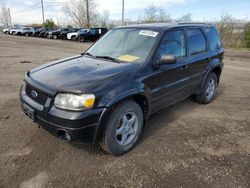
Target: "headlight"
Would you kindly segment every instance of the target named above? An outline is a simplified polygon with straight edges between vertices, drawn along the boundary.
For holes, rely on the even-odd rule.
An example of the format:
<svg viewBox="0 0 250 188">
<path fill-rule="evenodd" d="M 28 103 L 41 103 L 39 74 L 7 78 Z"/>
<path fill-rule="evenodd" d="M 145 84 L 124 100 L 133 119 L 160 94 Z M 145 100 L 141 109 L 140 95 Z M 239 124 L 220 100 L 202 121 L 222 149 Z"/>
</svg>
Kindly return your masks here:
<svg viewBox="0 0 250 188">
<path fill-rule="evenodd" d="M 80 95 L 70 94 L 57 94 L 57 95 L 54 102 L 55 107 L 57 107 L 63 109 L 76 111 L 80 111 L 86 109 L 92 108 L 94 104 L 95 100 L 95 95 L 93 94 L 84 94 Z"/>
</svg>

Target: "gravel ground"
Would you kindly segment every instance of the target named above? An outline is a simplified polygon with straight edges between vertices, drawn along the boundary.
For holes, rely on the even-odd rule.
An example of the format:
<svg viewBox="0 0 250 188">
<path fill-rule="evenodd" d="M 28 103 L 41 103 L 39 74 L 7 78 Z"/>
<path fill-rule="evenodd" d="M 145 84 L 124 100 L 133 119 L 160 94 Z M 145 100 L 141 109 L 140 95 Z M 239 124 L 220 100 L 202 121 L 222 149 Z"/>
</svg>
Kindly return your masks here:
<svg viewBox="0 0 250 188">
<path fill-rule="evenodd" d="M 36 124 L 32 123 L 22 112 L 20 108 L 18 93 L 25 72 L 33 67 L 50 61 L 78 54 L 88 47 L 91 43 L 80 43 L 32 38 L 18 37 L 0 34 L 0 187 L 19 187 L 23 188 L 36 187 L 121 187 L 246 187 L 250 187 L 250 57 L 250 51 L 244 50 L 226 50 L 225 57 L 225 66 L 215 101 L 208 105 L 200 105 L 189 98 L 154 115 L 150 119 L 137 146 L 130 152 L 120 157 L 115 157 L 104 153 L 98 147 L 94 147 L 85 143 L 64 143 L 42 129 L 38 129 Z"/>
</svg>

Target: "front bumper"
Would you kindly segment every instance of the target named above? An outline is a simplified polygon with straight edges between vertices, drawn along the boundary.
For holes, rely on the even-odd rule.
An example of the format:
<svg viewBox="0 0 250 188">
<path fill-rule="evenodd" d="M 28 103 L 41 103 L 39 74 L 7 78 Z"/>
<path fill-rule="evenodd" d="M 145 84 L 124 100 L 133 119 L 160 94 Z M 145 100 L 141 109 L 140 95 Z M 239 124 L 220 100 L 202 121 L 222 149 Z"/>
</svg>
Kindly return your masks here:
<svg viewBox="0 0 250 188">
<path fill-rule="evenodd" d="M 87 110 L 79 112 L 68 111 L 59 109 L 53 106 L 51 98 L 48 98 L 45 105 L 41 105 L 30 97 L 24 92 L 20 92 L 20 100 L 22 109 L 26 115 L 30 117 L 35 122 L 41 126 L 46 130 L 55 136 L 60 138 L 62 131 L 67 132 L 70 136 L 72 140 L 81 140 L 93 143 L 96 139 L 102 116 L 107 109 L 105 108 L 99 108 Z M 28 113 L 27 108 L 30 109 Z"/>
</svg>

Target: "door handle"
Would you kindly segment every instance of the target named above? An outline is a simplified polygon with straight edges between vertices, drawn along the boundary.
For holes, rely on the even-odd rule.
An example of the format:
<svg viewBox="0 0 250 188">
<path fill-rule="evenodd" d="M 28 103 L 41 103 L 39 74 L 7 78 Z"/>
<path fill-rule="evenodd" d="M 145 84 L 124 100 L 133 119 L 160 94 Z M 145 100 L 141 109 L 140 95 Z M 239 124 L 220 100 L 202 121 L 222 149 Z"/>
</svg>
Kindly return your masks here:
<svg viewBox="0 0 250 188">
<path fill-rule="evenodd" d="M 188 68 L 188 65 L 183 65 L 182 64 L 181 69 L 185 69 Z"/>
</svg>

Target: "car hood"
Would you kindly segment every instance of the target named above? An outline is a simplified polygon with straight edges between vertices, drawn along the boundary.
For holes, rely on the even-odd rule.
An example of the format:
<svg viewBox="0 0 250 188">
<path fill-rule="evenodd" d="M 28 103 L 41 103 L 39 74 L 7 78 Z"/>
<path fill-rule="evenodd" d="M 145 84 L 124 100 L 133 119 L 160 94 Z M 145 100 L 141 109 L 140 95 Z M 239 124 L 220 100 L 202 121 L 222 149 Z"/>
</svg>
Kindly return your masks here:
<svg viewBox="0 0 250 188">
<path fill-rule="evenodd" d="M 111 79 L 120 74 L 133 70 L 137 67 L 141 66 L 137 64 L 127 63 L 117 63 L 109 61 L 98 59 L 89 58 L 84 56 L 74 56 L 76 57 L 69 58 L 62 60 L 49 63 L 35 68 L 31 70 L 28 77 L 34 82 L 36 82 L 41 88 L 45 87 L 47 92 L 48 90 L 50 94 L 55 94 L 60 91 L 64 92 L 81 93 L 88 89 L 90 87 L 92 87 L 108 80 L 111 81 Z"/>
</svg>

